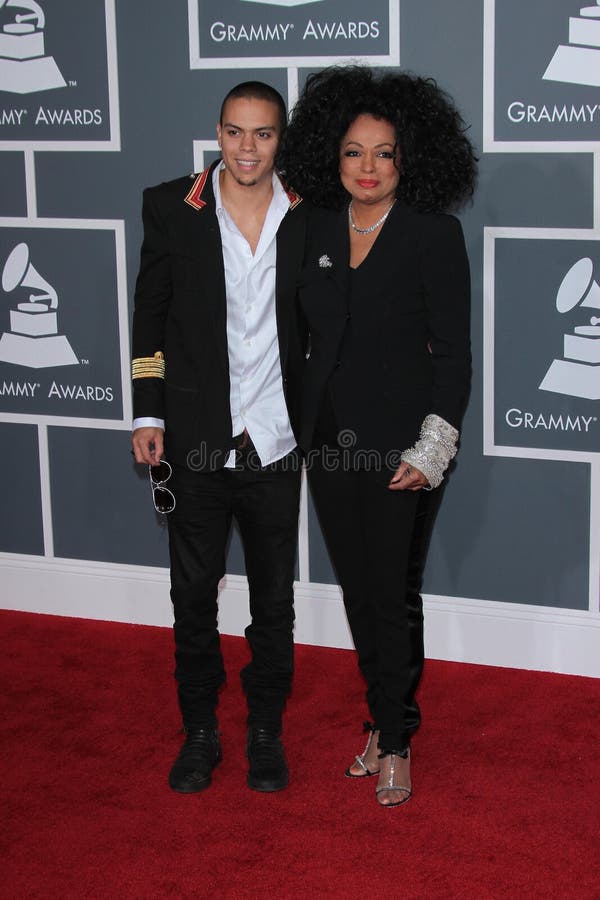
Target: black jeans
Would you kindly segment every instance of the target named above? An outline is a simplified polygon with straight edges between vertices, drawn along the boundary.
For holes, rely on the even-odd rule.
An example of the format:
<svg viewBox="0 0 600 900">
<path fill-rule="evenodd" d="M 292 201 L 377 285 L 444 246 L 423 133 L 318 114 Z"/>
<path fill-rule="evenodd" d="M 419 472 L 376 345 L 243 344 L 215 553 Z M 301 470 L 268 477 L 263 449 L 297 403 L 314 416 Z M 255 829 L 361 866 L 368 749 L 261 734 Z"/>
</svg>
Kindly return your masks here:
<svg viewBox="0 0 600 900">
<path fill-rule="evenodd" d="M 310 469 L 309 478 L 318 515 L 343 594 L 345 607 L 358 657 L 359 666 L 367 684 L 367 702 L 376 727 L 380 732 L 380 747 L 390 750 L 402 750 L 409 744 L 411 734 L 419 727 L 421 716 L 415 693 L 422 673 L 424 658 L 423 640 L 422 575 L 432 529 L 441 497 L 441 489 L 430 492 L 389 491 L 387 485 L 393 473 L 384 468 L 378 471 L 329 466 L 325 468 L 317 462 Z"/>
<path fill-rule="evenodd" d="M 222 469 L 215 472 L 195 472 L 183 467 L 175 467 L 169 486 L 176 498 L 176 508 L 168 518 L 171 568 L 171 596 L 174 608 L 175 676 L 178 683 L 178 697 L 185 728 L 215 727 L 218 690 L 225 678 L 217 624 L 217 584 L 225 573 L 225 551 L 233 516 L 238 524 L 244 550 L 249 589 L 251 622 L 244 632 L 252 650 L 252 659 L 241 675 L 249 707 L 248 725 L 279 729 L 285 700 L 290 691 L 293 671 L 293 584 L 297 544 L 300 480 L 300 462 L 297 450 L 263 470 L 251 444 L 246 450 L 238 452 L 236 469 Z"/>
</svg>

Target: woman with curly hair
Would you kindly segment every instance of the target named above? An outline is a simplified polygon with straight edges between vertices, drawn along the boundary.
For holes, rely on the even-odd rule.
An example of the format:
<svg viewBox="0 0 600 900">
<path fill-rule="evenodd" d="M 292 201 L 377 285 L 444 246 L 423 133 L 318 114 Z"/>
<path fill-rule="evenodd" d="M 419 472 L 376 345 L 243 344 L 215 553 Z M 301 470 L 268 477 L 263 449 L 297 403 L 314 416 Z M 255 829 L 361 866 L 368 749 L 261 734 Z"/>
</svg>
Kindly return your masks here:
<svg viewBox="0 0 600 900">
<path fill-rule="evenodd" d="M 476 160 L 462 121 L 450 98 L 431 80 L 400 73 L 377 75 L 364 66 L 334 67 L 310 76 L 293 114 L 277 161 L 290 184 L 316 207 L 311 213 L 299 301 L 311 333 L 304 385 L 301 445 L 308 455 L 309 478 L 321 525 L 342 590 L 372 719 L 365 749 L 345 773 L 355 779 L 378 775 L 376 799 L 384 807 L 398 806 L 411 798 L 410 741 L 421 720 L 415 694 L 423 666 L 422 573 L 445 470 L 454 456 L 470 381 L 470 290 L 468 262 L 460 222 L 447 211 L 457 208 L 473 194 Z"/>
</svg>

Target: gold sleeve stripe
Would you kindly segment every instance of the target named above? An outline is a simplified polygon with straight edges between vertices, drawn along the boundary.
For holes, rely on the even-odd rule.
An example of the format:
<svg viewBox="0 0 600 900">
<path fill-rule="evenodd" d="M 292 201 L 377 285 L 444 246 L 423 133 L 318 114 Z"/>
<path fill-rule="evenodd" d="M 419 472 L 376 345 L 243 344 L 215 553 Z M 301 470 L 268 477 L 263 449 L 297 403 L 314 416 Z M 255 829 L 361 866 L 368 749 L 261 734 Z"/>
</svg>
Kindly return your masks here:
<svg viewBox="0 0 600 900">
<path fill-rule="evenodd" d="M 159 378 L 164 379 L 165 373 L 165 364 L 163 352 L 158 351 L 153 357 L 149 357 L 137 358 L 132 361 L 132 379 L 145 378 Z"/>
</svg>

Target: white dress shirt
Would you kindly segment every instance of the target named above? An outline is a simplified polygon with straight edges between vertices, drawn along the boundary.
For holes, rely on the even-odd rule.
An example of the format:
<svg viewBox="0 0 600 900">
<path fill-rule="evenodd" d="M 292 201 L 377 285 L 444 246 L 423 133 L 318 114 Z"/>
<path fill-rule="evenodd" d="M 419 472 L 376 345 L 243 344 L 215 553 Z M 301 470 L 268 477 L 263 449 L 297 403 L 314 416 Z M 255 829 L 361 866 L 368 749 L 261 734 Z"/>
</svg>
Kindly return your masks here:
<svg viewBox="0 0 600 900">
<path fill-rule="evenodd" d="M 273 196 L 267 212 L 256 251 L 253 256 L 250 246 L 222 204 L 219 180 L 222 164 L 213 171 L 212 181 L 223 252 L 227 307 L 227 335 L 230 383 L 230 402 L 232 422 L 232 436 L 247 430 L 255 446 L 262 466 L 266 466 L 284 457 L 296 446 L 284 397 L 277 331 L 275 297 L 276 263 L 276 232 L 289 207 L 289 200 L 278 177 L 273 173 Z M 164 428 L 164 420 L 145 417 L 133 420 L 133 428 L 153 426 Z M 235 466 L 235 451 L 231 451 L 225 465 L 230 468 Z"/>
</svg>

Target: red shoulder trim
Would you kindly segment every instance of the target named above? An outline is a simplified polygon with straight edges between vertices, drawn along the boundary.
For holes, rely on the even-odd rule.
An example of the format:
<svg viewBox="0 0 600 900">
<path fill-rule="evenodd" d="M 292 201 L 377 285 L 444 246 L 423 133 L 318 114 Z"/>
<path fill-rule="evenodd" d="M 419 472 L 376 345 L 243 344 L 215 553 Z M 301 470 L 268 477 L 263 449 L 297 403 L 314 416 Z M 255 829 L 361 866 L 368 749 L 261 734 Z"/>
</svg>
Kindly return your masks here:
<svg viewBox="0 0 600 900">
<path fill-rule="evenodd" d="M 290 202 L 290 210 L 292 210 L 298 206 L 302 201 L 302 197 L 290 187 L 286 183 L 283 179 L 279 176 L 283 188 Z"/>
<path fill-rule="evenodd" d="M 203 191 L 210 171 L 210 167 L 207 167 L 203 172 L 196 176 L 194 183 L 185 198 L 185 202 L 197 210 L 201 210 L 206 205 L 206 201 L 202 200 L 201 197 Z"/>
</svg>

